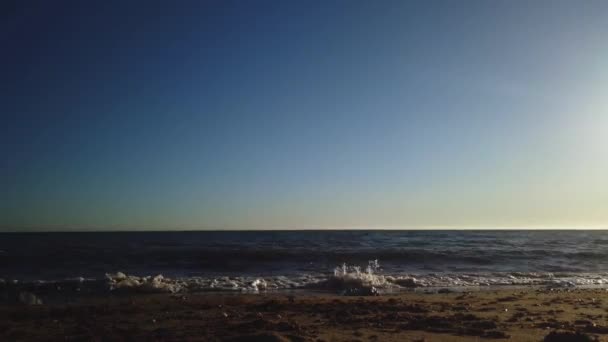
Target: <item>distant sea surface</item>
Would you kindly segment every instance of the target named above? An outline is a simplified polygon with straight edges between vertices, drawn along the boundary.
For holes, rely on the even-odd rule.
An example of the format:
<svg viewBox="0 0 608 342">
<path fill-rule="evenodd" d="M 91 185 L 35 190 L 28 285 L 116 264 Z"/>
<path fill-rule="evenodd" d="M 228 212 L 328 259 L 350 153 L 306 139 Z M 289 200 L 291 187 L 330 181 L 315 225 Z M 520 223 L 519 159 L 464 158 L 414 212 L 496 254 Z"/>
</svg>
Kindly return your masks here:
<svg viewBox="0 0 608 342">
<path fill-rule="evenodd" d="M 62 281 L 67 279 L 102 280 L 109 274 L 119 272 L 140 277 L 161 274 L 166 278 L 194 282 L 203 290 L 247 290 L 263 281 L 265 289 L 303 288 L 325 281 L 341 272 L 346 273 L 356 270 L 353 266 L 359 266 L 362 273 L 370 262 L 375 265 L 373 272 L 380 274 L 397 286 L 461 286 L 563 284 L 572 286 L 608 284 L 608 231 L 493 231 L 358 231 L 234 231 L 212 232 L 105 232 L 81 233 L 0 233 L 0 277 L 6 282 Z"/>
</svg>

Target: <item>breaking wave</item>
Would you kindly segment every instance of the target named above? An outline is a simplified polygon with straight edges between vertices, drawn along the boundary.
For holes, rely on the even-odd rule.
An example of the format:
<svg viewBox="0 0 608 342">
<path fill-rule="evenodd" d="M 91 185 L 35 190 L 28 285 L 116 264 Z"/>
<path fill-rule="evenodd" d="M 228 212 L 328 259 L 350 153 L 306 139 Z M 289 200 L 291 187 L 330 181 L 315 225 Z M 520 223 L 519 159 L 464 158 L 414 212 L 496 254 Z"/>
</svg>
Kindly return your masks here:
<svg viewBox="0 0 608 342">
<path fill-rule="evenodd" d="M 162 275 L 150 276 L 131 275 L 120 272 L 106 274 L 102 279 L 75 278 L 58 281 L 48 281 L 20 282 L 16 280 L 0 280 L 0 289 L 6 290 L 15 289 L 31 291 L 37 294 L 103 293 L 190 293 L 214 291 L 256 293 L 269 291 L 300 290 L 326 291 L 347 295 L 373 295 L 382 293 L 415 289 L 430 290 L 441 288 L 464 288 L 502 286 L 592 287 L 608 286 L 608 273 L 552 273 L 530 272 L 486 273 L 439 273 L 417 274 L 385 274 L 377 260 L 372 260 L 365 266 L 343 264 L 337 267 L 330 273 L 311 273 L 295 275 L 253 276 L 183 277 L 169 278 Z"/>
</svg>

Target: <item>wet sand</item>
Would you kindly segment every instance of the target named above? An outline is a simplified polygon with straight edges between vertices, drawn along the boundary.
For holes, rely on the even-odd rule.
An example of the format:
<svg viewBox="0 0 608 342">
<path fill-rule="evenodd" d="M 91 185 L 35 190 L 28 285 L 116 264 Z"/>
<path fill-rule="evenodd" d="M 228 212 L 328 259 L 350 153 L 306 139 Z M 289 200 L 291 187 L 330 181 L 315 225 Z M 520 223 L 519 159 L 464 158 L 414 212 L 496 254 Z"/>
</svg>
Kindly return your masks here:
<svg viewBox="0 0 608 342">
<path fill-rule="evenodd" d="M 466 341 L 489 340 L 540 341 L 579 341 L 593 340 L 608 341 L 608 291 L 604 289 L 528 289 L 469 292 L 429 293 L 411 292 L 370 297 L 349 297 L 326 294 L 305 293 L 229 294 L 115 294 L 100 298 L 85 298 L 73 303 L 63 303 L 36 305 L 8 304 L 0 306 L 0 341 L 36 340 L 71 341 L 107 340 L 113 341 L 149 340 L 166 341 Z"/>
</svg>

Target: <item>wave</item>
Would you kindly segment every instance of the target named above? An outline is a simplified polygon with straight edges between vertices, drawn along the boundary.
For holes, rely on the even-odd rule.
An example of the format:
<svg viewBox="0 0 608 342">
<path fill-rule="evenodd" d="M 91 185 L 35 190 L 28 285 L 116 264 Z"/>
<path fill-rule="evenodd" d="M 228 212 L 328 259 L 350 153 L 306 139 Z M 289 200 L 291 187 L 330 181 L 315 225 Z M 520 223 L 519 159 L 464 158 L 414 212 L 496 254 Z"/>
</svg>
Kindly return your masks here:
<svg viewBox="0 0 608 342">
<path fill-rule="evenodd" d="M 27 291 L 41 295 L 84 293 L 97 294 L 108 293 L 188 293 L 217 291 L 222 292 L 242 292 L 253 293 L 288 290 L 303 290 L 326 291 L 348 295 L 371 295 L 380 293 L 415 289 L 460 288 L 503 286 L 593 287 L 601 287 L 608 286 L 608 273 L 495 272 L 491 273 L 438 273 L 416 274 L 397 273 L 385 274 L 377 260 L 369 262 L 365 268 L 359 266 L 344 264 L 327 273 L 309 273 L 293 275 L 188 277 L 169 278 L 162 275 L 148 276 L 129 275 L 122 272 L 110 273 L 99 279 L 81 277 L 55 281 L 40 280 L 32 282 L 20 282 L 16 280 L 0 280 L 0 289 L 4 293 Z"/>
<path fill-rule="evenodd" d="M 392 270 L 415 272 L 432 270 L 457 272 L 468 271 L 532 271 L 555 272 L 559 271 L 578 272 L 595 272 L 608 270 L 608 254 L 603 251 L 590 251 L 586 250 L 568 251 L 533 249 L 521 250 L 488 248 L 484 249 L 468 249 L 382 248 L 360 247 L 356 249 L 343 249 L 277 248 L 272 247 L 248 249 L 228 248 L 220 250 L 180 249 L 175 250 L 139 249 L 122 250 L 115 252 L 92 250 L 78 251 L 78 253 L 57 253 L 41 255 L 24 255 L 17 253 L 0 253 L 0 265 L 4 270 L 4 277 L 19 277 L 43 275 L 58 277 L 76 274 L 91 277 L 120 270 L 130 273 L 144 272 L 148 274 L 161 273 L 172 276 L 197 274 L 201 272 L 232 275 L 262 273 L 270 269 L 274 272 L 292 276 L 296 273 L 304 271 L 312 271 L 323 272 L 334 265 L 346 262 L 356 264 L 365 263 L 369 260 L 380 259 Z"/>
</svg>

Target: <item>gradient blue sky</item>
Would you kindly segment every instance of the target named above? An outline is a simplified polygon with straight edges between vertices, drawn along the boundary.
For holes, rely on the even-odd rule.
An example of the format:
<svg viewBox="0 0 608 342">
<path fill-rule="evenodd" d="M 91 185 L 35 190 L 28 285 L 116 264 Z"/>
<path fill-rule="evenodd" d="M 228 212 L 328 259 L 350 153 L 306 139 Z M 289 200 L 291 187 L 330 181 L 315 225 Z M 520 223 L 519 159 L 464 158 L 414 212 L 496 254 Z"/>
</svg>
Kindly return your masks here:
<svg viewBox="0 0 608 342">
<path fill-rule="evenodd" d="M 3 4 L 0 26 L 2 89 L 0 139 L 0 230 L 340 228 L 608 227 L 608 1 L 11 1 Z"/>
</svg>

